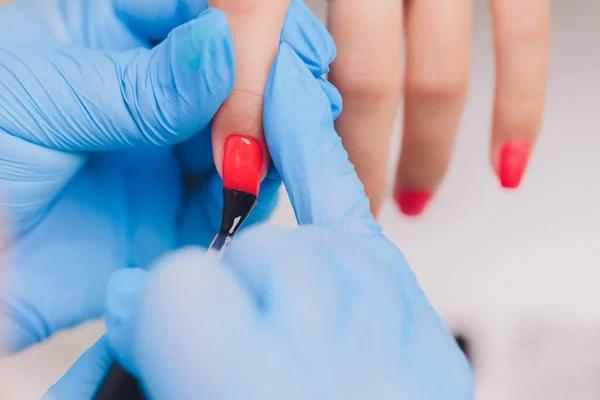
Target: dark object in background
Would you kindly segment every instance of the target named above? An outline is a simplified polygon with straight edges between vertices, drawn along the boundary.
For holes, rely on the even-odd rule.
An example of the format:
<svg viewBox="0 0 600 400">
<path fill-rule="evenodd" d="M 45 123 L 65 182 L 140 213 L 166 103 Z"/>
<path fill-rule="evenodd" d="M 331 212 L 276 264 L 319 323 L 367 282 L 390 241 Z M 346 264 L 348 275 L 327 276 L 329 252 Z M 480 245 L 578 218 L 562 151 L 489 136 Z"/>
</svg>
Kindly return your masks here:
<svg viewBox="0 0 600 400">
<path fill-rule="evenodd" d="M 138 384 L 135 378 L 122 368 L 116 361 L 110 368 L 93 400 L 145 400 L 146 398 L 141 388 Z"/>
<path fill-rule="evenodd" d="M 465 355 L 470 362 L 472 362 L 471 355 L 471 346 L 469 341 L 464 334 L 454 334 L 454 339 L 455 339 L 458 345 Z"/>
</svg>

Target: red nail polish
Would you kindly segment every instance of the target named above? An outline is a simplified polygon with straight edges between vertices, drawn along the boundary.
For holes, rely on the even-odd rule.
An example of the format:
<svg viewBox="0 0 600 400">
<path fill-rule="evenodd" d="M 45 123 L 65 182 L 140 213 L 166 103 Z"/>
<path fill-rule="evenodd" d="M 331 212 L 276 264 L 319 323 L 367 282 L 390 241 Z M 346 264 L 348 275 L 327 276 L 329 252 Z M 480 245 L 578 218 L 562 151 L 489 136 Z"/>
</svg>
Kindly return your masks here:
<svg viewBox="0 0 600 400">
<path fill-rule="evenodd" d="M 530 151 L 530 146 L 528 142 L 522 141 L 512 141 L 506 143 L 502 148 L 500 153 L 498 169 L 498 174 L 502 187 L 513 189 L 519 186 L 528 163 Z"/>
<path fill-rule="evenodd" d="M 262 148 L 258 141 L 249 137 L 238 135 L 232 135 L 227 138 L 224 146 L 223 165 L 223 180 L 225 188 L 240 190 L 258 196 L 263 159 Z"/>
<path fill-rule="evenodd" d="M 411 190 L 397 189 L 394 194 L 394 200 L 404 215 L 412 216 L 416 216 L 422 213 L 426 206 L 432 198 L 433 194 L 431 191 L 423 190 Z"/>
</svg>

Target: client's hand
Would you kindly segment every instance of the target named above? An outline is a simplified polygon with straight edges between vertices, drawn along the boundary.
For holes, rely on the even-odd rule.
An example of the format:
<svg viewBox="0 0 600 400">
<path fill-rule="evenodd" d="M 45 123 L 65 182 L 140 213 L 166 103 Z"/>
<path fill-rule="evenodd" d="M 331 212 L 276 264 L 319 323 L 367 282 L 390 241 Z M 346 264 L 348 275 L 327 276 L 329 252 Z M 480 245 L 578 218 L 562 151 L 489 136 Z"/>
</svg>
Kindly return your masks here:
<svg viewBox="0 0 600 400">
<path fill-rule="evenodd" d="M 291 231 L 265 226 L 248 231 L 232 244 L 221 264 L 200 248 L 187 248 L 162 259 L 150 274 L 141 269 L 120 271 L 112 277 L 107 300 L 109 334 L 88 352 L 49 393 L 49 399 L 89 399 L 110 360 L 107 342 L 117 354 L 122 364 L 139 377 L 151 398 L 189 400 L 350 399 L 474 399 L 473 377 L 465 358 L 436 312 L 432 309 L 401 252 L 382 234 L 369 209 L 369 202 L 333 127 L 333 118 L 339 107 L 337 93 L 325 83 L 314 78 L 298 55 L 287 44 L 282 44 L 268 85 L 265 106 L 265 131 L 273 159 L 288 189 L 301 227 Z M 282 128 L 279 118 L 287 122 Z"/>
<path fill-rule="evenodd" d="M 232 36 L 224 14 L 198 3 L 196 9 L 186 8 L 189 15 L 166 30 L 164 21 L 134 20 L 132 16 L 167 3 L 161 0 L 145 1 L 142 9 L 139 0 L 99 1 L 53 0 L 49 1 L 18 1 L 0 9 L 0 79 L 4 86 L 0 108 L 0 206 L 11 225 L 12 243 L 2 256 L 9 262 L 2 272 L 0 306 L 0 335 L 5 339 L 3 351 L 15 351 L 46 338 L 60 330 L 102 315 L 106 283 L 112 271 L 129 266 L 144 267 L 163 252 L 190 243 L 207 245 L 220 225 L 222 182 L 215 168 L 211 143 L 210 122 L 231 91 L 236 79 Z M 289 11 L 283 38 L 318 75 L 331 61 L 335 48 L 326 31 L 302 3 L 298 3 Z M 264 181 L 258 205 L 247 222 L 267 219 L 275 205 L 280 180 L 276 173 Z"/>
</svg>

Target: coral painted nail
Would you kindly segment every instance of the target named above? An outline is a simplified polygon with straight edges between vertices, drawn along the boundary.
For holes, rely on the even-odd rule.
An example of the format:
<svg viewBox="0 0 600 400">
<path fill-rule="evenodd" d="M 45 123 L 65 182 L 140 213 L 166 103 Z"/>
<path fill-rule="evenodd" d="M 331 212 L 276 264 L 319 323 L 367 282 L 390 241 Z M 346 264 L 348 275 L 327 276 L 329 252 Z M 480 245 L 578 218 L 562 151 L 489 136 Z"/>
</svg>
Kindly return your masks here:
<svg viewBox="0 0 600 400">
<path fill-rule="evenodd" d="M 239 190 L 247 192 L 257 196 L 259 190 L 263 158 L 262 149 L 259 143 L 255 140 L 249 137 L 238 135 L 232 135 L 227 138 L 224 146 L 223 167 L 223 175 L 224 187 Z"/>
<path fill-rule="evenodd" d="M 502 187 L 510 189 L 517 188 L 520 184 L 528 163 L 530 152 L 530 146 L 528 142 L 522 141 L 512 141 L 506 143 L 502 148 L 500 153 L 498 169 L 498 175 Z"/>
<path fill-rule="evenodd" d="M 403 214 L 410 216 L 416 216 L 422 213 L 426 206 L 432 198 L 433 194 L 431 191 L 425 190 L 415 190 L 397 189 L 394 194 L 394 199 Z"/>
</svg>

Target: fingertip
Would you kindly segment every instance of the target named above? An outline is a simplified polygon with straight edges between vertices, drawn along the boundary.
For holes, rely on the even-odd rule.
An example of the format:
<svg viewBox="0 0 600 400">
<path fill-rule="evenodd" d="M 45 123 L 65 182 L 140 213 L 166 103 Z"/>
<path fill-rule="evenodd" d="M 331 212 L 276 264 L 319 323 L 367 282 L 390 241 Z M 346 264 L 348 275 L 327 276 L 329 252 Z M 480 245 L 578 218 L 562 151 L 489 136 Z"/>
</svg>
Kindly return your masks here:
<svg viewBox="0 0 600 400">
<path fill-rule="evenodd" d="M 264 152 L 263 147 L 260 142 L 248 136 L 233 134 L 228 136 L 224 144 L 222 170 L 224 187 L 249 193 L 258 196 L 261 180 L 267 173 L 263 173 L 264 167 Z"/>
<path fill-rule="evenodd" d="M 396 189 L 394 193 L 394 200 L 399 209 L 404 215 L 414 217 L 422 214 L 433 197 L 433 192 L 429 190 Z"/>
<path fill-rule="evenodd" d="M 224 13 L 218 10 L 208 9 L 197 18 L 171 31 L 167 39 L 150 51 L 137 52 L 134 60 L 124 59 L 122 68 L 123 76 L 119 77 L 122 87 L 121 91 L 127 107 L 127 116 L 133 118 L 134 129 L 144 142 L 159 146 L 178 144 L 193 137 L 207 128 L 221 106 L 231 94 L 235 80 L 235 59 L 232 35 Z"/>
<path fill-rule="evenodd" d="M 176 398 L 194 398 L 216 379 L 222 378 L 223 374 L 214 374 L 229 366 L 222 355 L 240 350 L 240 342 L 248 328 L 253 326 L 254 315 L 245 293 L 236 281 L 211 254 L 198 247 L 189 247 L 168 255 L 157 263 L 156 271 L 150 274 L 147 292 L 139 312 L 133 352 L 138 373 L 152 398 L 172 398 L 174 392 L 181 395 Z"/>
<path fill-rule="evenodd" d="M 184 39 L 184 43 L 189 47 L 183 46 L 181 53 L 175 55 L 180 55 L 187 56 L 186 65 L 190 70 L 197 70 L 203 66 L 213 66 L 212 70 L 219 73 L 228 90 L 226 94 L 229 95 L 233 89 L 235 78 L 235 56 L 233 38 L 231 30 L 225 13 L 217 9 L 209 8 L 203 12 L 193 21 L 189 23 L 190 29 L 190 36 Z"/>
<path fill-rule="evenodd" d="M 167 57 L 170 61 L 172 72 L 171 82 L 164 82 L 165 88 L 174 83 L 178 91 L 192 103 L 200 96 L 210 96 L 215 99 L 209 103 L 199 103 L 203 106 L 216 111 L 232 91 L 235 80 L 235 59 L 233 37 L 226 16 L 222 11 L 210 8 L 199 15 L 196 19 L 174 29 L 169 35 L 167 41 L 164 45 Z M 198 107 L 197 103 L 192 105 Z"/>
<path fill-rule="evenodd" d="M 505 143 L 499 151 L 498 160 L 496 170 L 501 186 L 506 189 L 516 189 L 521 185 L 522 179 L 527 168 L 530 156 L 530 146 L 529 142 L 520 140 L 513 140 Z"/>
</svg>

